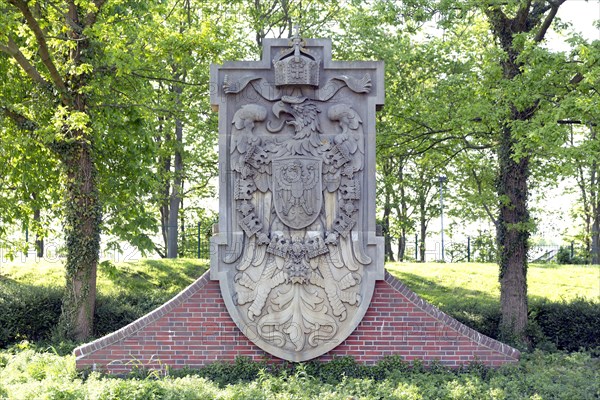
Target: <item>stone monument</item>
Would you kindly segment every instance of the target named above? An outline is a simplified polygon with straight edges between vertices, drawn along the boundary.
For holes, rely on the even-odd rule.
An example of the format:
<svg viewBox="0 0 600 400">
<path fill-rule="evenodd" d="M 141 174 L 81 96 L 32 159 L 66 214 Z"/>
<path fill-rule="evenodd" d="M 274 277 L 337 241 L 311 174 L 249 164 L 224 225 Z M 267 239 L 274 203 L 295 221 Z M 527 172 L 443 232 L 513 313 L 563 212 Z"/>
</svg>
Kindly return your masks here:
<svg viewBox="0 0 600 400">
<path fill-rule="evenodd" d="M 219 281 L 223 298 L 230 315 L 244 335 L 263 350 L 282 359 L 298 362 L 318 357 L 342 343 L 358 326 L 369 306 L 376 281 L 384 278 L 383 261 L 383 238 L 375 235 L 375 111 L 384 101 L 383 62 L 337 62 L 331 60 L 331 41 L 323 39 L 301 39 L 297 33 L 294 38 L 265 40 L 262 61 L 228 62 L 211 68 L 211 104 L 219 113 L 219 223 L 213 238 L 210 278 Z"/>
<path fill-rule="evenodd" d="M 241 356 L 256 361 L 303 361 L 315 358 L 323 362 L 339 356 L 350 356 L 364 364 L 373 364 L 392 354 L 409 361 L 420 359 L 426 364 L 437 361 L 454 368 L 476 361 L 495 366 L 518 361 L 519 352 L 462 324 L 425 301 L 383 268 L 383 238 L 375 235 L 375 111 L 384 102 L 383 66 L 381 62 L 331 62 L 331 41 L 296 38 L 290 40 L 265 40 L 262 61 L 231 62 L 211 67 L 211 102 L 219 114 L 220 219 L 212 243 L 210 270 L 166 303 L 120 329 L 74 349 L 77 367 L 124 375 L 136 367 L 164 371 L 169 368 L 200 367 L 218 361 L 232 361 Z"/>
</svg>

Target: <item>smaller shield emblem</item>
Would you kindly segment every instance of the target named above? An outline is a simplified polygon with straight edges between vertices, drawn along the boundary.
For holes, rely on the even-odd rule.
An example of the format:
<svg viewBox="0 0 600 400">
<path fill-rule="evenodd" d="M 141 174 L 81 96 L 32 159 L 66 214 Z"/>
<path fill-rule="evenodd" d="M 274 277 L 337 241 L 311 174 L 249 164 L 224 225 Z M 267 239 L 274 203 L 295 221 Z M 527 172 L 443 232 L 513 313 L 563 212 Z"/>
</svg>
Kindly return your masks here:
<svg viewBox="0 0 600 400">
<path fill-rule="evenodd" d="M 320 213 L 323 201 L 322 188 L 322 160 L 317 158 L 297 156 L 272 159 L 273 201 L 277 215 L 284 224 L 294 229 L 302 229 L 313 223 Z"/>
</svg>

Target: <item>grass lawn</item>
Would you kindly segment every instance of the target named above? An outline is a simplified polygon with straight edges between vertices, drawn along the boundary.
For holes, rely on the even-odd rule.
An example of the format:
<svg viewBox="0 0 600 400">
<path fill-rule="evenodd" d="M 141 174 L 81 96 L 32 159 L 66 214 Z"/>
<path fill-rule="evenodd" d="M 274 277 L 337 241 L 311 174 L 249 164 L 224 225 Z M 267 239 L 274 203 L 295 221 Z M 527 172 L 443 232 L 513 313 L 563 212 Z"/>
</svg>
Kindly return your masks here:
<svg viewBox="0 0 600 400">
<path fill-rule="evenodd" d="M 500 293 L 498 278 L 499 269 L 496 264 L 484 263 L 389 263 L 385 265 L 388 271 L 405 283 L 425 299 L 439 306 L 446 306 L 448 302 L 468 300 L 491 301 L 499 301 Z M 546 299 L 552 301 L 569 300 L 580 297 L 595 301 L 600 301 L 600 266 L 586 266 L 543 264 L 531 264 L 528 269 L 528 295 L 531 300 Z"/>
<path fill-rule="evenodd" d="M 138 261 L 124 262 L 114 264 L 110 262 L 101 262 L 98 268 L 97 283 L 98 292 L 105 295 L 115 295 L 126 291 L 134 293 L 140 293 L 155 290 L 175 294 L 191 283 L 208 269 L 208 261 L 195 259 L 176 259 L 166 260 L 142 259 Z M 0 264 L 0 277 L 4 277 L 23 284 L 38 286 L 55 286 L 60 287 L 64 286 L 64 271 L 62 262 L 47 262 L 43 261 L 24 263 L 14 261 Z"/>
<path fill-rule="evenodd" d="M 489 263 L 387 263 L 386 268 L 390 273 L 400 279 L 421 296 L 441 307 L 453 299 L 460 301 L 467 299 L 483 301 L 499 301 L 498 265 Z M 191 283 L 208 269 L 208 261 L 200 259 L 186 259 L 164 260 L 143 259 L 138 261 L 116 263 L 104 262 L 100 264 L 98 274 L 98 292 L 108 295 L 120 293 L 124 290 L 135 292 L 154 290 L 159 290 L 174 294 Z M 528 291 L 530 299 L 566 300 L 582 297 L 594 301 L 600 301 L 600 266 L 585 266 L 542 264 L 531 264 L 528 269 Z M 47 285 L 60 287 L 64 285 L 64 272 L 62 262 L 34 262 L 24 263 L 16 262 L 0 263 L 0 276 L 25 284 L 40 286 Z"/>
</svg>

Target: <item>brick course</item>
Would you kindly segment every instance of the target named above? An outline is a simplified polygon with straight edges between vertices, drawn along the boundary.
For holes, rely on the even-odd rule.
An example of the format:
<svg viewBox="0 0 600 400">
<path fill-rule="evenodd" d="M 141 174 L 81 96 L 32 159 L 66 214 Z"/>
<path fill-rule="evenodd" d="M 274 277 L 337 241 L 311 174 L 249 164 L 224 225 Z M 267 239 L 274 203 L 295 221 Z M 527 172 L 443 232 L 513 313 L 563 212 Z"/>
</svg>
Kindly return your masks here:
<svg viewBox="0 0 600 400">
<path fill-rule="evenodd" d="M 197 367 L 217 361 L 232 361 L 239 356 L 245 356 L 257 361 L 282 362 L 254 345 L 237 327 L 229 315 L 221 296 L 218 282 L 209 280 L 208 271 L 190 286 L 159 308 L 115 332 L 75 349 L 77 368 L 99 369 L 114 374 L 123 374 L 135 367 L 154 368 L 165 368 Z M 451 367 L 456 367 L 476 360 L 490 366 L 497 366 L 518 361 L 519 353 L 516 349 L 481 334 L 455 320 L 418 296 L 399 280 L 386 272 L 384 281 L 377 281 L 371 304 L 365 316 L 354 332 L 338 346 L 317 359 L 324 361 L 341 356 L 353 356 L 357 361 L 371 365 L 388 355 L 400 355 L 406 361 L 420 359 L 426 364 L 434 360 Z"/>
</svg>

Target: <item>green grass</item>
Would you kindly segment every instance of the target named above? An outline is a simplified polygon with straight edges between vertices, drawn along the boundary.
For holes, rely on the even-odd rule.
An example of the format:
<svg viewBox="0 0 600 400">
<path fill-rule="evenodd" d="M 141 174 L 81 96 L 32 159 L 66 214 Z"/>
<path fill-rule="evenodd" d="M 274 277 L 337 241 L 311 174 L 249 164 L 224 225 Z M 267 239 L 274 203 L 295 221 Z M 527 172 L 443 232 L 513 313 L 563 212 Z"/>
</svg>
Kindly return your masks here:
<svg viewBox="0 0 600 400">
<path fill-rule="evenodd" d="M 498 265 L 489 263 L 388 263 L 385 268 L 427 300 L 441 306 L 448 302 L 466 300 L 495 301 L 499 298 Z M 208 260 L 188 259 L 161 260 L 143 259 L 138 261 L 116 263 L 104 262 L 100 264 L 98 272 L 98 291 L 103 294 L 112 295 L 125 291 L 138 293 L 156 290 L 174 294 L 191 283 L 208 269 Z M 600 302 L 600 266 L 585 266 L 532 264 L 528 270 L 528 291 L 531 299 L 546 299 L 551 301 L 570 300 L 578 297 Z M 62 287 L 64 283 L 64 270 L 61 262 L 32 262 L 26 263 L 12 262 L 0 264 L 0 276 L 24 284 L 39 286 L 53 286 Z"/>
<path fill-rule="evenodd" d="M 442 306 L 458 301 L 499 301 L 500 293 L 500 288 L 498 280 L 498 268 L 497 264 L 483 263 L 387 263 L 386 267 L 388 271 L 405 283 L 425 299 L 437 305 Z M 528 267 L 528 295 L 531 300 L 544 299 L 552 301 L 569 300 L 577 298 L 584 298 L 594 301 L 600 301 L 600 266 L 549 265 L 543 264 L 533 264 Z"/>
<path fill-rule="evenodd" d="M 208 261 L 200 259 L 142 259 L 137 261 L 113 263 L 107 261 L 100 263 L 98 268 L 97 283 L 98 293 L 106 295 L 117 295 L 126 291 L 132 293 L 142 293 L 150 291 L 159 291 L 164 293 L 175 294 L 201 276 L 208 268 Z M 46 261 L 23 263 L 14 261 L 9 263 L 1 263 L 0 268 L 0 277 L 13 280 L 19 283 L 37 286 L 51 286 L 60 287 L 64 286 L 64 270 L 62 262 L 44 262 Z"/>
</svg>

